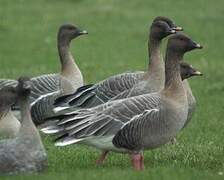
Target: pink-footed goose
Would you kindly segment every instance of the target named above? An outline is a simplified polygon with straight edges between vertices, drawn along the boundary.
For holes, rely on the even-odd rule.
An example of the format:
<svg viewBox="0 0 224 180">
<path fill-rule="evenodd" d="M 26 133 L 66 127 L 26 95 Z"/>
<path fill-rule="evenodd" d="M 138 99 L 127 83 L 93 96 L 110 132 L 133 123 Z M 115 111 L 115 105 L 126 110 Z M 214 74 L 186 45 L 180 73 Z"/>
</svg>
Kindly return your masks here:
<svg viewBox="0 0 224 180">
<path fill-rule="evenodd" d="M 29 97 L 30 93 L 31 83 L 27 78 L 20 78 L 17 87 L 15 87 L 17 94 L 17 101 L 20 108 L 21 114 L 21 127 L 18 133 L 15 138 L 7 139 L 0 141 L 0 174 L 12 174 L 23 173 L 38 172 L 44 170 L 47 166 L 47 156 L 38 131 L 32 121 L 30 113 Z"/>
<path fill-rule="evenodd" d="M 20 127 L 20 123 L 18 119 L 14 116 L 11 110 L 11 106 L 16 103 L 16 99 L 17 95 L 14 87 L 5 87 L 0 90 L 0 139 L 11 138 L 15 137 L 19 131 Z"/>
<path fill-rule="evenodd" d="M 154 73 L 160 75 L 155 80 L 155 84 L 156 83 L 160 82 L 160 84 L 165 84 L 159 81 L 164 78 L 160 74 L 164 74 L 164 64 L 160 52 L 160 48 L 163 37 L 164 38 L 170 34 L 175 33 L 175 31 L 182 30 L 182 28 L 176 26 L 173 21 L 168 18 L 159 16 L 155 18 L 150 28 L 148 43 L 149 60 L 149 64 L 147 72 L 140 71 L 131 73 L 124 73 L 112 76 L 94 85 L 90 85 L 86 87 L 84 86 L 79 89 L 73 94 L 66 96 L 61 97 L 57 99 L 55 104 L 58 108 L 54 110 L 57 111 L 63 109 L 70 106 L 80 108 L 88 108 L 96 106 L 104 103 L 108 101 L 122 92 L 133 87 L 137 83 L 143 79 L 146 79 Z M 152 81 L 152 87 L 155 86 Z M 154 75 L 150 78 L 153 79 Z M 168 23 L 165 25 L 163 24 Z"/>
<path fill-rule="evenodd" d="M 139 170 L 144 169 L 143 155 L 143 151 L 149 149 L 157 148 L 171 140 L 183 127 L 186 121 L 188 113 L 188 105 L 187 98 L 180 74 L 180 66 L 179 62 L 183 59 L 184 54 L 194 49 L 203 48 L 198 44 L 194 42 L 184 34 L 176 34 L 169 38 L 166 51 L 165 64 L 165 87 L 159 92 L 147 94 L 110 102 L 101 105 L 101 111 L 98 113 L 94 113 L 89 115 L 83 111 L 87 111 L 89 109 L 70 112 L 57 118 L 61 119 L 53 125 L 51 125 L 42 129 L 43 133 L 60 134 L 56 141 L 56 146 L 64 146 L 76 143 L 83 143 L 100 149 L 104 152 L 98 162 L 102 162 L 108 151 L 123 152 L 130 153 L 134 169 Z"/>
<path fill-rule="evenodd" d="M 60 59 L 61 65 L 61 72 L 57 74 L 48 74 L 35 77 L 34 76 L 31 80 L 33 85 L 32 84 L 32 89 L 30 97 L 30 102 L 34 103 L 38 98 L 41 98 L 47 94 L 55 93 L 59 93 L 62 95 L 68 94 L 73 92 L 79 87 L 83 85 L 83 77 L 79 68 L 75 62 L 72 55 L 70 51 L 70 46 L 71 40 L 81 35 L 86 34 L 87 34 L 87 31 L 83 30 L 81 30 L 75 26 L 74 26 L 70 24 L 66 24 L 61 26 L 60 27 L 58 32 L 57 41 L 58 51 Z M 17 84 L 17 81 L 15 80 L 1 79 L 0 82 L 0 89 L 6 86 L 14 86 L 14 88 Z"/>
<path fill-rule="evenodd" d="M 111 78 L 101 82 L 88 89 L 83 89 L 80 91 L 82 92 L 78 91 L 73 95 L 64 96 L 57 99 L 55 103 L 56 107 L 53 111 L 58 112 L 67 108 L 74 107 L 89 108 L 110 101 L 132 97 L 143 94 L 151 93 L 160 91 L 164 86 L 165 80 L 165 75 L 164 64 L 161 57 L 160 52 L 161 37 L 162 31 L 158 31 L 152 32 L 153 28 L 152 27 L 149 36 L 148 46 L 149 52 L 149 59 L 151 59 L 148 69 L 146 73 L 141 72 L 133 74 L 128 74 L 127 78 L 121 78 L 122 81 L 128 79 L 129 84 L 128 88 L 114 92 L 110 92 L 109 89 L 113 89 L 117 87 L 113 85 L 117 83 L 119 88 L 126 84 L 122 84 L 116 79 Z M 188 118 L 185 127 L 191 119 L 196 107 L 196 101 L 194 97 L 187 79 L 183 83 L 185 89 L 187 93 L 187 97 L 189 106 Z M 159 16 L 160 17 L 155 18 L 153 22 L 163 21 L 167 23 L 172 29 L 177 30 L 183 30 L 182 28 L 178 27 L 168 18 Z M 138 75 L 137 79 L 134 75 Z M 136 78 L 134 81 L 132 77 Z M 112 86 L 114 88 L 107 88 Z M 113 82 L 116 80 L 118 82 Z"/>
</svg>

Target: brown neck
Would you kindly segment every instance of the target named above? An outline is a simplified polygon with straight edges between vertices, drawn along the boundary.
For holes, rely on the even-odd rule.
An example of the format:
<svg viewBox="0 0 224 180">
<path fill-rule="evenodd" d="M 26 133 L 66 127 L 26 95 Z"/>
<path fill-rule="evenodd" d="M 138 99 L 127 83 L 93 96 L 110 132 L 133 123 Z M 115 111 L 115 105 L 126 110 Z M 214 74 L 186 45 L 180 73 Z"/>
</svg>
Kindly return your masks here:
<svg viewBox="0 0 224 180">
<path fill-rule="evenodd" d="M 72 55 L 69 50 L 70 48 L 70 44 L 71 40 L 62 36 L 58 35 L 58 51 L 60 59 L 62 70 L 62 71 L 68 67 L 74 64 L 74 60 Z"/>
<path fill-rule="evenodd" d="M 79 68 L 75 62 L 72 55 L 70 51 L 69 52 L 70 44 L 71 40 L 66 37 L 60 36 L 59 34 L 58 39 L 58 50 L 60 58 L 61 64 L 61 75 L 64 77 L 72 84 L 73 90 L 77 88 L 77 86 L 79 86 L 83 85 L 83 80 L 81 72 Z"/>
<path fill-rule="evenodd" d="M 20 136 L 31 138 L 32 138 L 32 136 L 37 134 L 38 133 L 34 124 L 33 123 L 32 119 L 31 118 L 30 110 L 30 106 L 28 102 L 28 97 L 20 97 L 18 101 L 21 111 L 21 119 L 22 121 L 20 130 L 19 135 Z"/>
<path fill-rule="evenodd" d="M 149 77 L 152 76 L 157 76 L 155 77 L 161 76 L 162 72 L 164 75 L 164 64 L 161 55 L 160 51 L 161 41 L 163 40 L 156 39 L 151 36 L 149 38 L 148 45 L 149 61 L 148 69 L 148 73 Z"/>
<path fill-rule="evenodd" d="M 171 94 L 176 95 L 184 93 L 184 90 L 182 84 L 182 80 L 180 74 L 180 63 L 179 63 L 183 58 L 183 54 L 181 53 L 177 53 L 173 51 L 168 48 L 167 49 L 165 61 L 165 88 L 164 90 L 171 93 Z"/>
</svg>

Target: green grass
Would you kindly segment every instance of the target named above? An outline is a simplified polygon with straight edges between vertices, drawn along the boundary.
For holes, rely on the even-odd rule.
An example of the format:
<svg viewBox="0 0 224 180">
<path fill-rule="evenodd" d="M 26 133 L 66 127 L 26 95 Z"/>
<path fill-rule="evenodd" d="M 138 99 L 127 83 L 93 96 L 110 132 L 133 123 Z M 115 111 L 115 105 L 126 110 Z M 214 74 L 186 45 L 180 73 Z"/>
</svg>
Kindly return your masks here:
<svg viewBox="0 0 224 180">
<path fill-rule="evenodd" d="M 224 55 L 224 40 L 223 36 L 224 26 L 224 2 L 220 0 L 214 2 L 209 0 L 159 0 L 137 0 L 122 1 L 116 0 L 35 0 L 0 0 L 0 78 L 16 78 L 21 75 L 33 76 L 45 73 L 58 72 L 59 64 L 56 46 L 56 36 L 58 25 L 68 22 L 78 25 L 82 28 L 88 30 L 89 35 L 73 41 L 71 49 L 84 76 L 87 83 L 96 82 L 113 74 L 131 70 L 140 70 L 145 69 L 147 62 L 147 47 L 148 27 L 154 17 L 158 15 L 164 15 L 174 19 L 176 23 L 184 28 L 186 33 L 196 41 L 204 45 L 204 50 L 196 51 L 186 55 L 185 59 L 203 72 L 204 77 L 193 78 L 190 82 L 198 103 L 198 108 L 190 125 L 178 135 L 178 145 L 167 145 L 155 150 L 145 152 L 145 162 L 146 168 L 144 172 L 135 172 L 131 169 L 128 155 L 111 153 L 104 166 L 99 168 L 93 164 L 99 153 L 96 149 L 82 146 L 72 146 L 64 148 L 55 148 L 48 137 L 43 137 L 49 156 L 49 168 L 46 172 L 39 175 L 32 175 L 32 179 L 60 179 L 64 180 L 71 179 L 170 179 L 223 179 L 224 167 L 224 130 L 223 112 L 224 108 L 224 86 L 223 79 L 224 65 L 223 61 Z M 30 179 L 30 176 L 19 176 L 17 177 L 1 177 L 1 179 Z"/>
</svg>

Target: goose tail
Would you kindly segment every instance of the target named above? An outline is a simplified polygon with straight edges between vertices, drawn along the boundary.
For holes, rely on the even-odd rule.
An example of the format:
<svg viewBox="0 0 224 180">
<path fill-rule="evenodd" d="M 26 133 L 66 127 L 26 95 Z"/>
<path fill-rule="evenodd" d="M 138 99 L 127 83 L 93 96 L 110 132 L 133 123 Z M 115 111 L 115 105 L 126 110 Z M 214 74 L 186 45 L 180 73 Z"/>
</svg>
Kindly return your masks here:
<svg viewBox="0 0 224 180">
<path fill-rule="evenodd" d="M 61 139 L 58 138 L 55 143 L 55 146 L 65 146 L 77 143 L 83 140 L 82 138 L 78 139 L 73 138 L 69 137 Z"/>
</svg>

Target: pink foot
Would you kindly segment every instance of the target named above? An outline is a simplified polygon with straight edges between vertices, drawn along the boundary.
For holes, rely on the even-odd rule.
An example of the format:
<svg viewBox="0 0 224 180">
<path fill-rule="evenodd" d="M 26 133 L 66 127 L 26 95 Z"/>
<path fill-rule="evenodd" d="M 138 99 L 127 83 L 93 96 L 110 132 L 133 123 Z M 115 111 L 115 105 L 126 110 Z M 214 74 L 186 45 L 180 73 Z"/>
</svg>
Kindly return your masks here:
<svg viewBox="0 0 224 180">
<path fill-rule="evenodd" d="M 106 157 L 109 152 L 110 151 L 102 151 L 102 152 L 99 158 L 97 159 L 96 164 L 97 165 L 102 165 L 103 164 L 105 159 L 106 159 Z"/>
<path fill-rule="evenodd" d="M 144 165 L 143 156 L 140 154 L 131 154 L 132 165 L 134 169 L 135 170 L 140 171 L 144 169 Z"/>
</svg>

